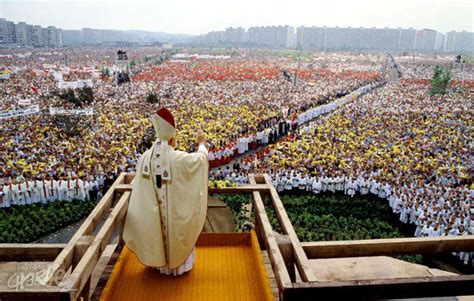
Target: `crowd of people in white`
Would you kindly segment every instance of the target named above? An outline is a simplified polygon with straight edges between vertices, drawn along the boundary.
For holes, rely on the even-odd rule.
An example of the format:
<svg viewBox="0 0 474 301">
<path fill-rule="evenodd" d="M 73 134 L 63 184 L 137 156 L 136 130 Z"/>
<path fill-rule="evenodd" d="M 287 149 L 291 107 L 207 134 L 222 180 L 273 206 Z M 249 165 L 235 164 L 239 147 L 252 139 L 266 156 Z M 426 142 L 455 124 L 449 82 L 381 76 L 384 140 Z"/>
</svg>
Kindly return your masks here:
<svg viewBox="0 0 474 301">
<path fill-rule="evenodd" d="M 41 203 L 45 204 L 49 202 L 78 200 L 82 201 L 97 200 L 102 197 L 102 192 L 106 179 L 103 173 L 96 178 L 91 176 L 84 180 L 80 179 L 73 171 L 65 177 L 60 176 L 58 181 L 47 175 L 41 179 L 34 180 L 25 179 L 21 177 L 14 179 L 8 184 L 1 187 L 2 199 L 2 207 L 8 208 L 12 205 L 28 205 L 37 203 Z"/>
</svg>

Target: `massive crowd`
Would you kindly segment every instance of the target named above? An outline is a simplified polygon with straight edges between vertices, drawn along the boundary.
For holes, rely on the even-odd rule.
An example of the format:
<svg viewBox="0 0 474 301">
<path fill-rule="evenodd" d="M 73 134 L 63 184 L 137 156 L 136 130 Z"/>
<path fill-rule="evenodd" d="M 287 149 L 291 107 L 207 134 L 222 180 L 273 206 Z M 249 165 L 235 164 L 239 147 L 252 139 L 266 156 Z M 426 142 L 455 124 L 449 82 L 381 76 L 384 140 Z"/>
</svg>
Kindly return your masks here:
<svg viewBox="0 0 474 301">
<path fill-rule="evenodd" d="M 275 58 L 264 61 L 237 58 L 218 62 L 222 78 L 202 79 L 197 76 L 209 72 L 209 66 L 216 66 L 217 62 L 197 61 L 182 63 L 165 63 L 156 67 L 147 68 L 146 63 L 138 65 L 137 73 L 134 77 L 133 89 L 116 89 L 111 79 L 100 77 L 98 71 L 89 68 L 101 62 L 110 63 L 113 52 L 109 56 L 92 49 L 90 53 L 72 54 L 67 55 L 70 66 L 60 68 L 63 57 L 60 53 L 48 53 L 31 54 L 28 59 L 13 57 L 5 60 L 4 65 L 15 71 L 9 80 L 2 83 L 0 94 L 2 98 L 2 110 L 8 111 L 19 107 L 19 100 L 28 99 L 41 107 L 41 113 L 2 120 L 0 179 L 2 187 L 2 206 L 50 200 L 71 198 L 59 192 L 63 184 L 68 190 L 87 190 L 83 194 L 68 194 L 81 199 L 88 198 L 87 187 L 95 187 L 102 193 L 120 172 L 133 170 L 140 154 L 154 138 L 150 132 L 151 124 L 147 117 L 160 106 L 169 106 L 175 115 L 178 126 L 178 149 L 193 151 L 194 145 L 194 130 L 203 127 L 210 142 L 210 153 L 212 167 L 227 163 L 233 158 L 257 146 L 275 141 L 298 123 L 297 117 L 322 104 L 328 103 L 356 88 L 378 79 L 378 72 L 363 67 L 359 71 L 355 63 L 348 63 L 348 72 L 341 63 L 333 70 L 322 72 L 318 66 L 303 66 L 299 71 L 309 84 L 299 84 L 295 87 L 276 72 L 269 78 L 264 71 L 271 66 L 272 70 L 286 69 L 293 74 L 292 61 Z M 93 116 L 65 116 L 48 114 L 48 107 L 72 109 L 73 105 L 58 97 L 57 73 L 65 80 L 85 79 L 87 72 L 94 80 L 94 102 L 90 105 L 94 110 Z M 176 79 L 179 73 L 169 72 L 169 77 L 164 76 L 157 69 L 170 70 L 186 64 L 185 71 L 191 75 Z M 149 103 L 145 100 L 150 92 L 157 95 L 160 103 Z M 233 78 L 239 74 L 242 78 L 251 71 L 253 78 L 237 81 Z M 151 73 L 160 74 L 159 78 L 151 80 L 146 76 Z M 48 187 L 50 196 L 46 196 L 43 187 Z M 272 130 L 277 124 L 280 130 L 278 134 Z M 75 131 L 65 130 L 71 125 Z M 313 79 L 308 75 L 315 71 Z M 35 193 L 43 196 L 34 197 Z M 138 60 L 135 55 L 130 58 Z"/>
<path fill-rule="evenodd" d="M 130 58 L 139 62 L 134 70 L 132 89 L 115 89 L 113 80 L 99 76 L 99 71 L 86 71 L 82 66 L 111 66 L 114 54 L 92 49 L 69 55 L 70 68 L 58 70 L 62 54 L 33 54 L 31 58 L 0 58 L 0 63 L 15 71 L 0 87 L 1 111 L 16 109 L 20 99 L 30 99 L 41 107 L 40 113 L 3 120 L 0 139 L 0 168 L 1 206 L 5 206 L 62 200 L 99 198 L 120 172 L 133 171 L 140 155 L 154 139 L 148 116 L 162 105 L 172 109 L 177 121 L 178 149 L 194 151 L 194 131 L 203 128 L 209 141 L 210 178 L 245 184 L 248 180 L 248 173 L 261 171 L 270 173 L 278 191 L 334 192 L 372 194 L 385 199 L 402 222 L 416 224 L 416 236 L 465 235 L 473 231 L 471 202 L 473 194 L 471 157 L 473 117 L 472 90 L 443 96 L 428 96 L 425 80 L 431 77 L 430 61 L 426 60 L 414 66 L 402 60 L 401 67 L 403 80 L 388 84 L 360 97 L 351 92 L 382 81 L 379 71 L 383 57 L 372 55 L 328 54 L 313 57 L 299 66 L 291 59 L 272 56 L 174 62 L 167 62 L 154 67 L 149 59 L 142 63 L 139 59 L 153 54 L 151 49 L 144 49 L 131 54 Z M 88 72 L 94 80 L 94 115 L 81 117 L 72 136 L 63 129 L 72 117 L 48 115 L 48 106 L 71 108 L 70 104 L 58 98 L 54 72 L 63 72 L 65 80 L 86 79 Z M 296 87 L 282 74 L 284 70 L 288 75 L 299 74 Z M 151 92 L 157 96 L 158 103 L 149 103 L 146 99 Z"/>
<path fill-rule="evenodd" d="M 468 93 L 445 96 L 428 96 L 425 86 L 398 82 L 389 84 L 350 102 L 332 114 L 302 127 L 296 133 L 272 147 L 264 157 L 255 159 L 254 171 L 269 172 L 278 191 L 342 192 L 352 196 L 356 193 L 373 194 L 386 200 L 402 222 L 416 225 L 415 236 L 469 235 L 474 231 L 472 202 L 474 194 L 472 183 L 472 145 L 474 120 L 472 99 Z M 234 180 L 233 172 L 228 172 L 228 180 Z"/>
</svg>

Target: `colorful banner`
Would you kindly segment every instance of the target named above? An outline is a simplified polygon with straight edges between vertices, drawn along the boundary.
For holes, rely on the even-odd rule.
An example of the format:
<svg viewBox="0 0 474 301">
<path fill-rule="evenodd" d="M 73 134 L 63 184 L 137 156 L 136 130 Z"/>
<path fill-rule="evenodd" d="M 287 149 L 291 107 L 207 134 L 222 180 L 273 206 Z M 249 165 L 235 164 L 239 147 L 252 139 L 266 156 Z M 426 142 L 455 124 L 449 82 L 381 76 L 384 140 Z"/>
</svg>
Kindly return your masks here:
<svg viewBox="0 0 474 301">
<path fill-rule="evenodd" d="M 93 114 L 93 108 L 83 109 L 66 109 L 51 107 L 49 107 L 49 111 L 51 115 L 81 115 L 92 116 Z"/>
<path fill-rule="evenodd" d="M 18 101 L 18 105 L 23 106 L 31 106 L 31 99 L 19 99 Z"/>
<path fill-rule="evenodd" d="M 92 87 L 93 85 L 91 78 L 86 80 L 78 80 L 69 82 L 65 81 L 59 81 L 58 83 L 58 87 L 61 89 L 76 89 L 86 87 Z"/>
<path fill-rule="evenodd" d="M 40 111 L 39 105 L 35 105 L 22 109 L 18 109 L 7 111 L 0 111 L 0 120 L 8 119 L 17 117 L 22 116 L 39 113 Z"/>
</svg>

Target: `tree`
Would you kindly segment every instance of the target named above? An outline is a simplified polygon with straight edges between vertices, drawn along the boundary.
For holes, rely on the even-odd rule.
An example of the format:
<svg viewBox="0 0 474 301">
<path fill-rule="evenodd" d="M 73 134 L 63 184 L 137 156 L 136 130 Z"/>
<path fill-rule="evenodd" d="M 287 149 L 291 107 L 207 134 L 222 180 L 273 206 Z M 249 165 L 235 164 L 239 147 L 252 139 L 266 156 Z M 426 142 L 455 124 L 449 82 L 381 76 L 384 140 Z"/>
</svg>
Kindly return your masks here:
<svg viewBox="0 0 474 301">
<path fill-rule="evenodd" d="M 146 101 L 149 103 L 154 104 L 159 103 L 159 100 L 155 93 L 149 93 L 146 98 Z"/>
<path fill-rule="evenodd" d="M 431 86 L 428 92 L 429 92 L 430 95 L 443 94 L 441 95 L 447 94 L 450 86 L 451 77 L 451 73 L 449 69 L 443 68 L 438 65 L 436 65 L 434 71 L 434 75 L 432 80 L 431 81 Z"/>
<path fill-rule="evenodd" d="M 59 98 L 68 102 L 76 104 L 76 98 L 73 89 L 70 88 L 65 91 L 61 91 L 58 96 L 59 96 Z"/>
<path fill-rule="evenodd" d="M 84 88 L 77 89 L 77 96 L 76 98 L 76 94 L 73 89 L 70 89 L 70 88 L 65 91 L 63 91 L 58 94 L 59 98 L 73 104 L 76 107 L 80 108 L 84 106 L 84 105 L 88 105 L 92 103 L 94 99 L 93 89 L 90 87 L 82 87 Z"/>
<path fill-rule="evenodd" d="M 102 77 L 109 77 L 110 75 L 110 71 L 107 67 L 103 67 L 105 68 L 102 68 L 101 73 Z"/>
<path fill-rule="evenodd" d="M 76 102 L 78 107 L 83 107 L 84 105 L 88 105 L 92 103 L 94 99 L 94 95 L 93 90 L 91 87 L 83 87 L 83 88 L 78 90 L 78 98 L 77 96 L 78 101 Z"/>
</svg>

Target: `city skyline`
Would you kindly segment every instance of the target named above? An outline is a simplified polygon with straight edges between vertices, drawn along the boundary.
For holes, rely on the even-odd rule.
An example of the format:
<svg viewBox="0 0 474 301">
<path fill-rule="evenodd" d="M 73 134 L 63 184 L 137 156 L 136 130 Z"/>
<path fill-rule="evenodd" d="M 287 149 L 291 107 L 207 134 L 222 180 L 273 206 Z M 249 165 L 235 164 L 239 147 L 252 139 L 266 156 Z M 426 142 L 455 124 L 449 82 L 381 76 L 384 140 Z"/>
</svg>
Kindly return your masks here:
<svg viewBox="0 0 474 301">
<path fill-rule="evenodd" d="M 425 52 L 436 51 L 459 51 L 471 53 L 474 49 L 474 32 L 449 32 L 445 34 L 431 29 L 398 28 L 394 29 L 388 28 L 379 28 L 325 27 L 307 27 L 301 26 L 296 28 L 289 26 L 260 26 L 258 27 L 251 27 L 247 30 L 241 27 L 235 28 L 230 27 L 223 31 L 214 31 L 197 37 L 194 42 L 206 46 L 222 46 L 226 45 L 243 46 L 259 46 L 277 48 L 292 48 L 314 50 L 341 50 L 364 51 L 421 51 Z"/>
<path fill-rule="evenodd" d="M 246 29 L 242 27 L 229 27 L 222 31 L 214 31 L 197 36 L 173 34 L 135 30 L 113 30 L 84 28 L 80 30 L 66 30 L 50 25 L 43 29 L 40 25 L 33 25 L 23 22 L 15 23 L 0 17 L 0 47 L 54 47 L 88 45 L 98 45 L 120 43 L 128 43 L 146 45 L 152 45 L 158 43 L 176 43 L 207 46 L 223 46 L 228 45 L 250 47 L 248 46 L 279 48 L 287 48 L 327 50 L 350 50 L 361 51 L 370 50 L 381 51 L 385 50 L 394 51 L 461 51 L 471 53 L 474 48 L 474 32 L 460 32 L 452 31 L 444 34 L 432 29 L 398 28 L 330 27 L 302 26 L 295 28 L 287 25 L 250 27 Z"/>
<path fill-rule="evenodd" d="M 460 0 L 452 1 L 438 0 L 432 1 L 424 0 L 378 1 L 374 3 L 368 0 L 356 1 L 335 0 L 328 3 L 316 3 L 299 0 L 291 4 L 281 1 L 242 1 L 237 4 L 227 5 L 214 0 L 186 3 L 179 1 L 171 3 L 142 0 L 132 2 L 102 0 L 98 1 L 83 0 L 79 1 L 21 1 L 4 0 L 0 5 L 0 17 L 13 21 L 45 26 L 52 24 L 66 30 L 76 30 L 84 28 L 123 30 L 139 30 L 198 35 L 231 27 L 243 27 L 268 26 L 285 24 L 295 27 L 305 26 L 352 27 L 402 28 L 433 29 L 443 33 L 454 31 L 473 31 L 473 4 L 469 1 Z M 72 19 L 70 12 L 75 12 Z"/>
</svg>

